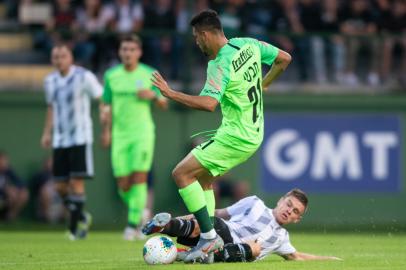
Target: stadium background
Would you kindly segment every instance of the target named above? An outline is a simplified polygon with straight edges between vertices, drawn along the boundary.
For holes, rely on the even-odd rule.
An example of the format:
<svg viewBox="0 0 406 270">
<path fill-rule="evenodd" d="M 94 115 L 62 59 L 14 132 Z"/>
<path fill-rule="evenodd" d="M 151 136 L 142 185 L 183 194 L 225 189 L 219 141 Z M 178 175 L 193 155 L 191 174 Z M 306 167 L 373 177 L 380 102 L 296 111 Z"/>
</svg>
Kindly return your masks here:
<svg viewBox="0 0 406 270">
<path fill-rule="evenodd" d="M 405 124 L 406 98 L 404 94 L 405 87 L 401 84 L 383 84 L 374 85 L 339 82 L 320 82 L 311 76 L 302 79 L 300 68 L 295 62 L 264 98 L 264 112 L 287 113 L 293 117 L 301 116 L 305 113 L 312 113 L 319 116 L 332 115 L 331 121 L 335 121 L 337 115 L 347 115 L 354 116 L 368 114 L 381 116 L 390 114 L 399 118 L 400 131 L 398 133 L 400 140 L 396 150 L 401 154 L 394 160 L 390 160 L 399 172 L 398 177 L 386 180 L 396 182 L 396 189 L 368 191 L 367 179 L 363 179 L 365 190 L 359 189 L 351 191 L 351 182 L 343 181 L 343 185 L 349 185 L 346 192 L 338 192 L 333 188 L 322 191 L 308 191 L 311 202 L 309 211 L 302 223 L 295 228 L 326 229 L 343 229 L 356 230 L 361 229 L 406 230 L 406 215 L 404 209 L 406 204 L 404 164 L 405 150 Z M 51 70 L 46 50 L 37 47 L 35 34 L 38 29 L 38 16 L 22 18 L 14 1 L 1 1 L 2 25 L 0 36 L 0 78 L 1 82 L 0 103 L 0 148 L 8 152 L 12 166 L 25 181 L 40 165 L 42 161 L 49 153 L 41 149 L 39 143 L 43 125 L 45 112 L 44 96 L 41 88 L 43 76 Z M 175 164 L 187 153 L 191 135 L 203 130 L 213 129 L 220 124 L 220 112 L 213 113 L 195 112 L 173 104 L 168 112 L 154 111 L 157 134 L 154 166 L 155 176 L 155 211 L 171 211 L 178 214 L 186 212 L 170 177 L 170 173 Z M 112 176 L 108 151 L 101 148 L 98 139 L 100 128 L 97 120 L 94 123 L 95 137 L 95 161 L 96 179 L 88 184 L 88 207 L 94 215 L 95 228 L 122 228 L 125 222 L 125 212 L 116 192 L 115 182 Z M 160 70 L 168 76 L 174 77 L 171 81 L 177 89 L 190 89 L 189 93 L 198 93 L 205 78 L 205 61 L 197 50 L 191 36 L 187 31 L 181 32 L 175 28 L 160 32 L 147 28 L 140 33 L 144 39 L 162 33 L 171 38 L 175 37 L 182 41 L 182 60 L 178 76 L 172 74 L 173 66 L 168 52 L 161 57 Z M 263 191 L 261 171 L 262 152 L 258 152 L 249 161 L 233 170 L 231 174 L 250 181 L 251 193 L 257 194 L 271 206 L 280 195 L 281 191 Z M 311 30 L 300 33 L 288 30 L 282 34 L 294 40 L 313 37 Z M 364 77 L 368 70 L 368 50 L 362 50 L 359 71 Z M 28 205 L 22 214 L 21 222 L 32 222 L 32 206 Z M 191 11 L 195 6 L 195 1 L 179 1 L 185 3 L 186 10 Z M 220 5 L 246 1 L 207 1 Z M 368 39 L 384 40 L 385 37 L 370 35 Z M 330 37 L 332 33 L 317 33 L 318 37 Z M 370 7 L 380 1 L 366 1 Z M 92 115 L 97 118 L 96 103 Z M 247 1 L 247 3 L 267 3 L 260 1 Z M 397 48 L 395 58 L 402 55 Z M 99 76 L 103 71 L 104 66 L 100 67 Z M 271 29 L 270 35 L 278 33 Z M 296 186 L 294 180 L 290 186 Z M 80 5 L 80 0 L 73 3 Z M 111 33 L 114 37 L 118 33 Z"/>
</svg>

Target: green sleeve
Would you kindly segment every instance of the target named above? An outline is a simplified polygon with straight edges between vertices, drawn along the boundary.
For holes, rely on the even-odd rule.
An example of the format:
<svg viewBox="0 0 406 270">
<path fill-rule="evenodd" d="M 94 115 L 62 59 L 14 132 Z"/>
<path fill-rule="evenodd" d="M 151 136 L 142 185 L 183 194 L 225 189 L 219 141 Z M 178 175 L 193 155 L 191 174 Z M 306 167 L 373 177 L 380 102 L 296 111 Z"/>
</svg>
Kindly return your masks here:
<svg viewBox="0 0 406 270">
<path fill-rule="evenodd" d="M 268 65 L 272 65 L 278 54 L 279 50 L 278 48 L 268 43 L 261 41 L 256 41 L 259 43 L 257 43 L 261 53 L 261 62 L 266 64 Z"/>
<path fill-rule="evenodd" d="M 112 102 L 112 91 L 110 85 L 108 74 L 107 72 L 104 77 L 104 88 L 102 97 L 102 101 L 107 104 L 111 104 Z"/>
<path fill-rule="evenodd" d="M 205 85 L 200 94 L 200 96 L 209 96 L 214 98 L 220 102 L 229 81 L 229 67 L 226 65 L 221 63 L 217 63 L 211 60 L 208 65 L 207 72 L 207 77 Z"/>
</svg>

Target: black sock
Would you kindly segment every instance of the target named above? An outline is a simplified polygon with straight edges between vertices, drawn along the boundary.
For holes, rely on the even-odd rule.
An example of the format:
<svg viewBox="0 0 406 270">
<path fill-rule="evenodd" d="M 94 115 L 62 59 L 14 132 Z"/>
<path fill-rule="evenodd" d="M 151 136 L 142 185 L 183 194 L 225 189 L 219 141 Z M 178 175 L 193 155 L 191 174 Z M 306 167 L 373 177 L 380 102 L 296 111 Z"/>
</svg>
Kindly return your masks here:
<svg viewBox="0 0 406 270">
<path fill-rule="evenodd" d="M 187 237 L 177 237 L 177 243 L 178 243 L 185 246 L 192 247 L 196 246 L 200 238 L 200 236 L 198 236 L 193 238 Z"/>
<path fill-rule="evenodd" d="M 84 219 L 83 208 L 85 200 L 85 196 L 82 194 L 69 194 L 65 202 L 65 204 L 70 212 L 69 229 L 72 234 L 76 234 L 77 225 L 78 221 L 79 221 Z"/>
<path fill-rule="evenodd" d="M 214 252 L 214 261 L 217 262 L 247 262 L 252 261 L 256 258 L 253 257 L 251 248 L 248 244 L 244 243 L 236 244 L 229 243 L 229 244 L 224 245 L 223 249 L 216 252 Z"/>
<path fill-rule="evenodd" d="M 194 220 L 190 219 L 190 220 L 186 219 L 182 219 L 172 218 L 168 224 L 167 224 L 162 232 L 164 234 L 166 234 L 172 237 L 184 237 L 186 238 L 190 236 L 194 230 L 195 226 Z"/>
</svg>

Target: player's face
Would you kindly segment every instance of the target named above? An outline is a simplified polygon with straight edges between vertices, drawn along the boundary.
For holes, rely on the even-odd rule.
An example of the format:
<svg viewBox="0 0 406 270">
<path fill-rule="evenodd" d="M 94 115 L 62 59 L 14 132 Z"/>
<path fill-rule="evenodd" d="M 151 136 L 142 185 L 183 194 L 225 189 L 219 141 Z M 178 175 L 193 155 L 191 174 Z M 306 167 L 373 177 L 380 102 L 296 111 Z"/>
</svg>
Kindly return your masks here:
<svg viewBox="0 0 406 270">
<path fill-rule="evenodd" d="M 207 46 L 207 33 L 204 31 L 197 31 L 193 26 L 193 34 L 196 43 L 202 52 L 207 56 L 211 55 Z"/>
<path fill-rule="evenodd" d="M 121 43 L 119 51 L 120 58 L 122 62 L 125 66 L 131 66 L 137 64 L 142 54 L 142 52 L 140 46 L 135 42 L 127 42 L 125 41 Z"/>
<path fill-rule="evenodd" d="M 293 196 L 289 196 L 287 197 L 282 197 L 278 202 L 278 203 L 273 212 L 278 223 L 282 225 L 285 224 L 295 223 L 299 222 L 301 218 L 305 211 L 305 207 L 298 199 Z"/>
<path fill-rule="evenodd" d="M 51 59 L 52 63 L 56 69 L 60 71 L 61 72 L 67 72 L 72 64 L 73 62 L 73 57 L 71 52 L 68 48 L 63 46 L 64 47 L 56 47 L 52 50 Z"/>
</svg>

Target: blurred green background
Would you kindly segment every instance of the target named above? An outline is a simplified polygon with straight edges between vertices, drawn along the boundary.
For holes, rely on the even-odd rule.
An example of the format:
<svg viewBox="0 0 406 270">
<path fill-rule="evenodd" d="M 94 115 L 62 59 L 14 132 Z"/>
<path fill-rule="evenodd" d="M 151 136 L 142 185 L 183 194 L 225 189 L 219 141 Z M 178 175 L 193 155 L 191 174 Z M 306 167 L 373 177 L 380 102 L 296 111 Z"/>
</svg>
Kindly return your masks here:
<svg viewBox="0 0 406 270">
<path fill-rule="evenodd" d="M 310 208 L 303 221 L 293 228 L 314 230 L 327 229 L 346 229 L 355 230 L 370 229 L 396 231 L 406 229 L 406 207 L 405 177 L 403 172 L 402 192 L 398 193 L 332 193 L 314 194 L 310 193 Z M 165 112 L 154 110 L 157 135 L 154 166 L 155 211 L 168 211 L 175 214 L 182 214 L 186 213 L 171 177 L 171 171 L 189 150 L 191 141 L 190 136 L 200 131 L 218 128 L 222 114 L 218 111 L 214 113 L 192 111 L 172 104 L 171 109 Z M 42 149 L 39 144 L 42 131 L 46 107 L 43 95 L 37 92 L 3 92 L 0 96 L 0 148 L 8 153 L 13 167 L 26 182 L 34 172 L 39 170 L 44 159 L 50 152 Z M 337 113 L 394 112 L 402 116 L 403 130 L 405 126 L 406 97 L 395 95 L 361 95 L 300 95 L 288 94 L 280 95 L 267 94 L 264 99 L 264 111 L 291 112 L 333 112 Z M 95 228 L 121 228 L 125 225 L 126 211 L 119 199 L 111 171 L 109 150 L 103 149 L 99 143 L 100 126 L 97 120 L 97 104 L 93 104 L 93 112 L 95 139 L 94 150 L 96 178 L 87 183 L 88 202 L 87 208 L 93 213 Z M 260 160 L 259 152 L 249 160 L 231 171 L 231 176 L 237 179 L 245 179 L 250 182 L 251 189 L 250 194 L 256 194 L 272 207 L 281 194 L 275 193 L 264 193 L 258 184 Z M 24 221 L 33 217 L 33 206 L 29 205 L 23 214 Z M 402 137 L 403 157 L 405 153 L 405 141 Z M 219 207 L 223 207 L 228 201 L 224 201 Z"/>
</svg>

